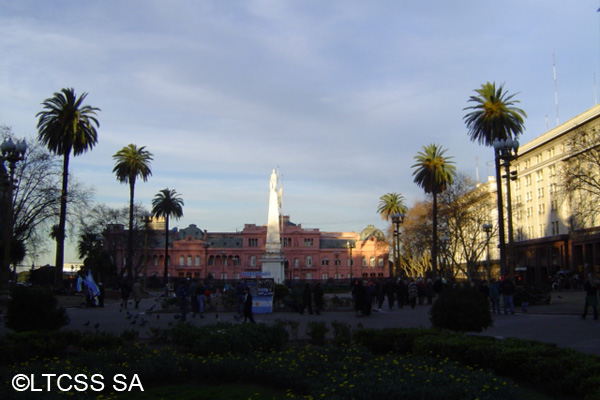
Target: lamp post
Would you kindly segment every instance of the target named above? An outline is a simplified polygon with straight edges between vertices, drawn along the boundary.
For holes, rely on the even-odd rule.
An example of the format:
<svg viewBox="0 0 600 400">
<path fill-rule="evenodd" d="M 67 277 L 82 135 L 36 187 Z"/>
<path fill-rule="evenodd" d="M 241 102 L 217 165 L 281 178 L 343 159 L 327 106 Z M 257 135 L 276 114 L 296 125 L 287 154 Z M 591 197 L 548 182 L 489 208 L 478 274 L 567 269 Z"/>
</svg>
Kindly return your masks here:
<svg viewBox="0 0 600 400">
<path fill-rule="evenodd" d="M 483 230 L 486 234 L 487 241 L 486 242 L 486 253 L 487 251 L 486 259 L 487 279 L 489 282 L 490 278 L 490 273 L 491 269 L 490 262 L 490 255 L 489 246 L 490 236 L 492 229 L 492 225 L 488 223 L 485 223 L 481 225 Z"/>
<path fill-rule="evenodd" d="M 353 265 L 352 250 L 355 246 L 355 244 L 349 241 L 347 243 L 347 247 L 349 252 L 350 276 L 350 281 L 352 284 L 353 278 Z"/>
<path fill-rule="evenodd" d="M 222 268 L 222 272 L 221 279 L 224 283 L 225 280 L 225 273 L 226 257 L 226 253 L 225 251 L 221 251 Z"/>
<path fill-rule="evenodd" d="M 394 275 L 392 269 L 390 265 L 390 277 L 397 275 L 399 268 L 399 251 L 400 247 L 399 242 L 400 233 L 399 229 L 399 225 L 403 223 L 406 214 L 403 212 L 395 212 L 391 214 L 392 220 L 395 227 L 394 232 L 394 270 L 397 272 Z"/>
<path fill-rule="evenodd" d="M 144 225 L 144 242 L 143 265 L 143 288 L 146 289 L 147 281 L 147 248 L 148 234 L 150 223 L 152 222 L 152 218 L 151 214 L 146 212 L 141 218 L 142 222 Z"/>
<path fill-rule="evenodd" d="M 516 139 L 507 138 L 509 139 L 497 139 L 493 141 L 493 146 L 495 150 L 495 157 L 497 170 L 496 175 L 499 180 L 498 189 L 498 207 L 500 243 L 501 267 L 501 271 L 502 275 L 509 274 L 514 274 L 514 248 L 513 231 L 510 181 L 516 179 L 515 175 L 511 174 L 510 169 L 510 162 L 517 158 L 519 143 Z M 506 178 L 507 184 L 507 216 L 508 238 L 509 245 L 508 258 L 507 256 L 504 233 L 504 223 L 502 202 L 501 183 L 501 178 Z M 500 176 L 500 167 L 504 167 L 505 171 L 505 175 Z"/>
<path fill-rule="evenodd" d="M 448 265 L 448 245 L 450 240 L 448 236 L 444 235 L 440 237 L 440 243 L 443 262 L 443 274 L 439 274 L 443 277 L 447 277 L 447 273 L 446 269 Z"/>
<path fill-rule="evenodd" d="M 335 259 L 335 277 L 336 283 L 339 277 L 338 273 L 339 257 L 340 252 L 339 251 L 335 251 L 334 253 Z"/>
<path fill-rule="evenodd" d="M 208 278 L 207 277 L 208 261 L 208 250 L 210 246 L 210 242 L 208 242 L 208 238 L 205 238 L 205 242 L 203 243 L 205 259 L 204 268 L 204 279 Z"/>
<path fill-rule="evenodd" d="M 4 178 L 2 183 L 3 191 L 4 209 L 5 213 L 3 231 L 3 240 L 4 244 L 2 270 L 0 274 L 2 278 L 0 284 L 2 289 L 8 288 L 8 282 L 10 278 L 11 248 L 14 242 L 13 237 L 14 214 L 13 203 L 13 191 L 16 187 L 17 182 L 14 177 L 14 174 L 17 162 L 24 160 L 27 147 L 25 140 L 20 140 L 15 144 L 10 137 L 4 141 L 0 147 L 2 155 L 0 158 L 2 168 L 1 172 Z M 14 270 L 14 280 L 16 281 L 17 277 L 16 264 Z M 8 174 L 6 169 L 5 162 L 8 164 Z"/>
</svg>

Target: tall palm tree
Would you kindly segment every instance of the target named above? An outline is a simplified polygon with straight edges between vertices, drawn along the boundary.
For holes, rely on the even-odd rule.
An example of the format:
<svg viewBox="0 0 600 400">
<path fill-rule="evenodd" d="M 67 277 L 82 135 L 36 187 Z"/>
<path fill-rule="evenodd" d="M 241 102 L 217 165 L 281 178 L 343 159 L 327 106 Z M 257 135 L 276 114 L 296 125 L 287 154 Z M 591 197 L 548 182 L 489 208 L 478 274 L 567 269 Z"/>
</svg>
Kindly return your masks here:
<svg viewBox="0 0 600 400">
<path fill-rule="evenodd" d="M 391 218 L 394 213 L 406 213 L 408 209 L 405 204 L 405 199 L 403 195 L 398 193 L 388 193 L 380 197 L 380 202 L 376 213 L 380 214 L 383 220 L 387 221 Z"/>
<path fill-rule="evenodd" d="M 97 133 L 96 128 L 100 126 L 95 113 L 101 109 L 82 104 L 87 95 L 84 91 L 78 98 L 73 88 L 64 88 L 43 102 L 43 110 L 36 114 L 38 118 L 38 140 L 45 145 L 52 153 L 63 156 L 63 173 L 60 212 L 59 223 L 57 229 L 57 238 L 55 286 L 59 288 L 63 287 L 64 244 L 68 193 L 68 183 L 69 161 L 71 153 L 77 156 L 93 148 L 97 142 Z"/>
<path fill-rule="evenodd" d="M 116 163 L 113 170 L 119 182 L 129 184 L 130 192 L 129 219 L 129 226 L 127 250 L 126 264 L 128 281 L 132 279 L 133 249 L 134 201 L 134 196 L 135 184 L 138 177 L 142 178 L 145 183 L 152 174 L 150 163 L 152 159 L 152 154 L 146 150 L 144 146 L 138 148 L 135 144 L 129 144 L 112 156 Z"/>
<path fill-rule="evenodd" d="M 152 215 L 156 217 L 165 217 L 165 229 L 166 233 L 165 246 L 164 273 L 164 284 L 167 285 L 168 281 L 168 258 L 169 236 L 169 219 L 172 217 L 178 219 L 183 216 L 183 207 L 184 203 L 180 196 L 176 192 L 175 190 L 170 190 L 167 188 L 162 190 L 156 195 L 152 201 Z"/>
<path fill-rule="evenodd" d="M 424 149 L 413 158 L 417 162 L 411 167 L 416 169 L 413 171 L 414 181 L 417 185 L 424 189 L 425 192 L 433 195 L 433 222 L 432 245 L 431 251 L 433 276 L 435 278 L 437 274 L 437 195 L 445 190 L 453 181 L 456 174 L 456 168 L 450 158 L 444 156 L 446 150 L 435 144 L 431 144 L 422 148 Z"/>
<path fill-rule="evenodd" d="M 381 216 L 383 220 L 387 221 L 391 220 L 396 223 L 394 230 L 394 244 L 393 242 L 394 250 L 394 267 L 398 272 L 399 264 L 399 241 L 398 222 L 400 219 L 395 219 L 394 215 L 406 214 L 408 210 L 405 204 L 405 199 L 403 195 L 395 192 L 393 193 L 388 193 L 380 197 L 380 202 L 377 211 Z M 390 263 L 390 276 L 393 276 L 393 271 Z"/>
<path fill-rule="evenodd" d="M 468 133 L 472 141 L 476 141 L 480 144 L 491 147 L 495 139 L 504 139 L 515 138 L 524 131 L 524 122 L 523 118 L 527 116 L 525 112 L 514 105 L 520 102 L 514 99 L 515 94 L 510 95 L 503 91 L 503 84 L 497 89 L 495 83 L 488 82 L 482 85 L 480 89 L 474 90 L 479 96 L 470 96 L 468 101 L 474 103 L 474 105 L 464 108 L 464 110 L 472 110 L 463 117 L 469 131 Z"/>
<path fill-rule="evenodd" d="M 464 108 L 464 110 L 472 110 L 463 117 L 469 132 L 470 139 L 486 146 L 492 146 L 495 140 L 515 139 L 524 131 L 524 120 L 527 116 L 523 110 L 514 106 L 520 102 L 514 99 L 514 94 L 510 95 L 503 91 L 503 84 L 497 89 L 495 83 L 487 82 L 475 91 L 478 96 L 470 96 L 469 101 L 474 105 Z M 501 271 L 502 275 L 507 272 L 507 267 L 504 228 L 504 217 L 500 158 L 498 150 L 495 150 L 495 160 L 497 195 Z M 512 226 L 509 219 L 509 231 Z"/>
</svg>

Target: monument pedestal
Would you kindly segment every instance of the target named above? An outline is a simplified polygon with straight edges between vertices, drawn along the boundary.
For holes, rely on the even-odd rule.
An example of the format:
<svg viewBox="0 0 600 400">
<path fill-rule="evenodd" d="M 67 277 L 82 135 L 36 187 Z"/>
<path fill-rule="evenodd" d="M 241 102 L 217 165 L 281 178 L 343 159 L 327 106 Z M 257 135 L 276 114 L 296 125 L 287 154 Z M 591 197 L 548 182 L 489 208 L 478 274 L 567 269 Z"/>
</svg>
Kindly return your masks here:
<svg viewBox="0 0 600 400">
<path fill-rule="evenodd" d="M 260 260 L 262 264 L 263 277 L 273 278 L 275 283 L 282 284 L 285 279 L 284 265 L 285 267 L 285 257 L 280 253 L 266 253 Z"/>
</svg>

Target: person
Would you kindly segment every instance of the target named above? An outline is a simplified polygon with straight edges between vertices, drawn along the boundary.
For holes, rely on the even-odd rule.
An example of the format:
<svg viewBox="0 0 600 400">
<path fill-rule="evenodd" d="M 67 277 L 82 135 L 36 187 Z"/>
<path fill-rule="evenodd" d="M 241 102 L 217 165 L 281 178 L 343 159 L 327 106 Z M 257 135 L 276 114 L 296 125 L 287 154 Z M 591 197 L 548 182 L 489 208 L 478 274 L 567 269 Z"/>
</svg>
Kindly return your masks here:
<svg viewBox="0 0 600 400">
<path fill-rule="evenodd" d="M 199 306 L 198 289 L 198 285 L 195 279 L 191 281 L 191 282 L 188 289 L 188 293 L 190 300 L 192 316 L 193 316 L 198 313 L 199 313 Z"/>
<path fill-rule="evenodd" d="M 365 291 L 362 282 L 356 278 L 353 283 L 352 294 L 356 316 L 361 316 L 363 311 L 363 304 L 365 301 Z"/>
<path fill-rule="evenodd" d="M 504 314 L 508 314 L 509 309 L 511 314 L 514 314 L 514 302 L 513 298 L 515 291 L 515 287 L 510 277 L 506 277 L 500 284 L 500 292 L 503 296 L 504 310 Z"/>
<path fill-rule="evenodd" d="M 181 313 L 181 317 L 180 321 L 185 323 L 186 319 L 187 312 L 188 294 L 188 290 L 186 286 L 184 281 L 181 281 L 178 285 L 176 291 L 176 295 L 180 302 Z"/>
<path fill-rule="evenodd" d="M 435 296 L 434 285 L 432 279 L 428 278 L 426 282 L 425 289 L 425 295 L 427 299 L 427 303 L 428 305 L 432 305 L 434 296 Z"/>
<path fill-rule="evenodd" d="M 420 276 L 417 280 L 416 285 L 418 292 L 418 302 L 419 306 L 424 304 L 425 294 L 425 283 L 421 277 Z"/>
<path fill-rule="evenodd" d="M 363 282 L 365 295 L 363 305 L 363 315 L 366 316 L 370 316 L 371 314 L 372 309 L 373 301 L 375 297 L 375 293 L 374 286 L 372 281 L 366 282 L 367 281 Z"/>
<path fill-rule="evenodd" d="M 305 309 L 308 308 L 309 313 L 313 315 L 312 304 L 312 296 L 310 288 L 310 286 L 307 282 L 303 291 L 302 300 L 302 307 L 300 313 L 301 314 L 303 314 Z"/>
<path fill-rule="evenodd" d="M 203 312 L 204 312 L 205 292 L 206 290 L 204 284 L 200 281 L 197 289 L 198 305 L 198 311 L 201 318 L 204 318 Z"/>
<path fill-rule="evenodd" d="M 104 306 L 104 302 L 105 290 L 104 286 L 102 282 L 101 281 L 98 285 L 99 291 L 98 302 L 98 306 L 101 308 L 105 307 Z"/>
<path fill-rule="evenodd" d="M 317 315 L 320 315 L 320 313 L 323 307 L 324 302 L 323 297 L 323 291 L 321 287 L 321 283 L 319 282 L 315 285 L 314 292 L 313 292 L 315 307 L 315 311 Z"/>
<path fill-rule="evenodd" d="M 377 304 L 378 311 L 381 311 L 385 298 L 384 286 L 380 280 L 379 280 L 375 282 L 374 288 L 375 296 Z"/>
<path fill-rule="evenodd" d="M 491 304 L 492 312 L 495 314 L 501 314 L 499 302 L 500 298 L 500 291 L 498 282 L 494 279 L 492 279 L 489 286 L 489 296 Z"/>
<path fill-rule="evenodd" d="M 386 296 L 388 300 L 388 307 L 390 311 L 392 310 L 394 305 L 395 299 L 396 290 L 396 285 L 393 279 L 392 278 L 388 278 L 385 284 L 385 290 Z"/>
<path fill-rule="evenodd" d="M 402 309 L 405 304 L 408 304 L 408 288 L 406 283 L 404 279 L 399 279 L 398 282 L 397 287 L 397 291 L 398 309 Z"/>
<path fill-rule="evenodd" d="M 413 308 L 414 309 L 416 305 L 417 299 L 419 292 L 416 282 L 411 278 L 410 282 L 408 286 L 408 301 L 412 309 Z"/>
<path fill-rule="evenodd" d="M 236 315 L 233 317 L 237 320 L 240 319 L 243 315 L 243 306 L 245 294 L 245 284 L 243 281 L 239 281 L 236 286 Z"/>
<path fill-rule="evenodd" d="M 598 320 L 598 285 L 596 281 L 591 277 L 584 285 L 584 289 L 586 293 L 584 312 L 583 311 L 582 317 L 585 321 L 589 306 L 591 306 L 593 310 L 594 320 Z"/>
<path fill-rule="evenodd" d="M 129 297 L 131 292 L 131 288 L 126 280 L 121 281 L 121 288 L 120 286 L 121 292 L 121 296 L 122 300 L 121 304 L 121 308 L 126 309 L 127 309 L 127 305 Z"/>
<path fill-rule="evenodd" d="M 490 292 L 487 280 L 482 280 L 479 285 L 479 289 L 482 294 L 483 294 L 487 301 L 488 307 L 489 309 L 490 297 Z"/>
<path fill-rule="evenodd" d="M 244 324 L 249 319 L 251 323 L 255 324 L 256 323 L 253 317 L 252 308 L 253 304 L 252 300 L 252 296 L 250 292 L 250 288 L 246 286 L 244 289 L 245 294 L 244 301 Z"/>
<path fill-rule="evenodd" d="M 133 285 L 132 288 L 133 297 L 135 302 L 135 309 L 138 309 L 140 301 L 141 301 L 143 294 L 143 288 L 139 280 L 136 280 Z"/>
</svg>

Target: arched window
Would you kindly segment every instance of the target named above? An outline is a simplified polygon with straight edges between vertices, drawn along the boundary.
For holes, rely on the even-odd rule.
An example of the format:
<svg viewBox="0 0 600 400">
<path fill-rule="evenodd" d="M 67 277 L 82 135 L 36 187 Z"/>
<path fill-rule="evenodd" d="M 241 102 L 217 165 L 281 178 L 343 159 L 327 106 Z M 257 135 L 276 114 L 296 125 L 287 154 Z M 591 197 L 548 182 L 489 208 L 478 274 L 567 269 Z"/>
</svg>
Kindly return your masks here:
<svg viewBox="0 0 600 400">
<path fill-rule="evenodd" d="M 312 266 L 312 256 L 308 255 L 307 257 L 306 255 L 306 266 L 308 267 Z"/>
</svg>

